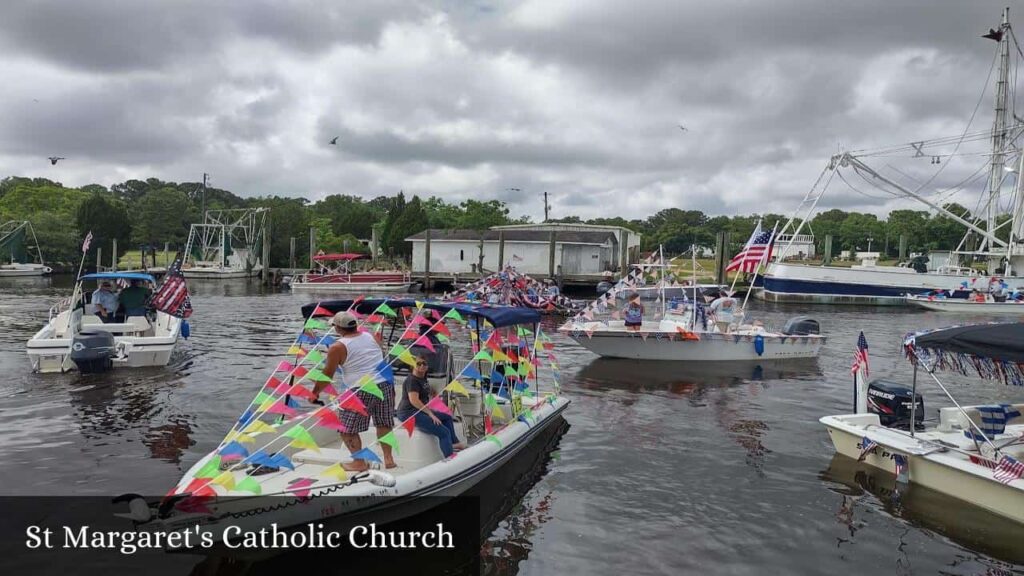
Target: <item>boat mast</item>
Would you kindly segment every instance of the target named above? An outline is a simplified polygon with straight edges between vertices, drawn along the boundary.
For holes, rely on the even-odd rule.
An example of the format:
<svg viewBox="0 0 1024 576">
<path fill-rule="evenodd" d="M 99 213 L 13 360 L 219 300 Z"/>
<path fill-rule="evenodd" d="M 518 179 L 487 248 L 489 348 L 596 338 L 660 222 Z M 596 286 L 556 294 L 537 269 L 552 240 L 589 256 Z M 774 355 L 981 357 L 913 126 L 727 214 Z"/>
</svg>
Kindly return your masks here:
<svg viewBox="0 0 1024 576">
<path fill-rule="evenodd" d="M 988 199 L 986 209 L 986 229 L 989 233 L 984 236 L 979 251 L 993 251 L 999 204 L 1000 189 L 1003 182 L 1008 129 L 1007 118 L 1009 59 L 1009 45 L 1010 39 L 1008 14 L 1009 8 L 1004 9 L 1000 27 L 997 34 L 989 37 L 1000 42 L 1000 63 L 995 95 L 995 117 L 992 132 L 992 151 L 988 189 Z M 996 268 L 1000 266 L 1002 258 L 997 255 L 990 255 L 988 263 L 989 273 L 994 274 Z"/>
</svg>

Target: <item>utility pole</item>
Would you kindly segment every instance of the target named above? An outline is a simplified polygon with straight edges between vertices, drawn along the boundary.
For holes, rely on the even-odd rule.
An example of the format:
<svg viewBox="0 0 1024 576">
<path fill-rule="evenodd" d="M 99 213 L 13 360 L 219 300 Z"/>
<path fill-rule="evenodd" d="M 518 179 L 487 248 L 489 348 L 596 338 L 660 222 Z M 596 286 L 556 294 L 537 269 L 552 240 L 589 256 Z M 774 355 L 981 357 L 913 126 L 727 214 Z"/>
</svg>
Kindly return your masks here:
<svg viewBox="0 0 1024 576">
<path fill-rule="evenodd" d="M 202 195 L 201 205 L 202 207 L 202 221 L 205 225 L 206 215 L 206 197 L 208 181 L 209 176 L 207 172 L 203 174 Z"/>
<path fill-rule="evenodd" d="M 548 192 L 546 191 L 542 194 L 544 194 L 544 222 L 547 222 L 549 218 L 549 211 Z"/>
</svg>

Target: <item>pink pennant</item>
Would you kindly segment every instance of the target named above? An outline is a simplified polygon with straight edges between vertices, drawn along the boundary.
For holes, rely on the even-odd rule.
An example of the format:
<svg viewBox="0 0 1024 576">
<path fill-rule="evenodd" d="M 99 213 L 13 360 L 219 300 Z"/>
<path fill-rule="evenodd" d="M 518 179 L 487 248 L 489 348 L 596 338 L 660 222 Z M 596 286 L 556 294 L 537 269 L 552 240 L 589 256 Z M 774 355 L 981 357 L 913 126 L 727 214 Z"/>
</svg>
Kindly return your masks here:
<svg viewBox="0 0 1024 576">
<path fill-rule="evenodd" d="M 351 390 L 345 392 L 342 399 L 339 404 L 339 407 L 344 410 L 353 411 L 365 416 L 368 415 L 365 405 Z"/>
<path fill-rule="evenodd" d="M 485 432 L 487 434 L 493 434 L 494 428 L 493 430 L 493 425 L 491 417 L 489 414 L 486 414 L 484 418 Z"/>
<path fill-rule="evenodd" d="M 322 388 L 322 392 L 332 397 L 337 397 L 339 394 L 336 388 L 332 384 L 328 383 L 327 385 Z"/>
<path fill-rule="evenodd" d="M 277 372 L 290 372 L 294 367 L 294 365 L 286 361 L 281 361 L 277 366 L 275 370 Z"/>
<path fill-rule="evenodd" d="M 338 415 L 332 410 L 327 408 L 323 408 L 318 411 L 316 425 L 322 427 L 335 430 L 342 433 L 346 432 L 347 428 L 342 423 Z"/>
<path fill-rule="evenodd" d="M 278 387 L 282 384 L 281 380 L 273 376 L 272 376 L 266 381 L 265 388 L 272 390 L 276 392 Z"/>
<path fill-rule="evenodd" d="M 266 410 L 267 413 L 279 414 L 291 417 L 297 414 L 296 410 L 293 409 L 284 404 L 282 401 L 277 401 Z"/>
<path fill-rule="evenodd" d="M 296 384 L 287 389 L 289 390 L 286 392 L 290 395 L 305 399 L 310 400 L 314 399 L 314 395 L 312 391 L 298 384 Z"/>
<path fill-rule="evenodd" d="M 440 397 L 436 396 L 427 403 L 427 407 L 434 411 L 437 411 L 450 416 L 451 412 L 447 405 L 442 401 Z"/>
<path fill-rule="evenodd" d="M 414 339 L 419 338 L 419 332 L 415 328 L 409 327 L 403 332 L 399 338 L 399 340 Z"/>
<path fill-rule="evenodd" d="M 430 327 L 434 326 L 435 323 L 426 317 L 421 315 L 415 318 L 413 324 L 419 324 L 424 325 Z"/>
<path fill-rule="evenodd" d="M 430 341 L 430 339 L 425 336 L 421 336 L 415 340 L 414 344 L 422 346 L 428 348 L 432 352 L 436 351 L 433 345 Z"/>
<path fill-rule="evenodd" d="M 290 482 L 288 486 L 287 491 L 294 493 L 298 497 L 303 498 L 308 497 L 311 491 L 308 488 L 317 482 L 315 480 L 308 478 L 299 478 Z"/>
</svg>

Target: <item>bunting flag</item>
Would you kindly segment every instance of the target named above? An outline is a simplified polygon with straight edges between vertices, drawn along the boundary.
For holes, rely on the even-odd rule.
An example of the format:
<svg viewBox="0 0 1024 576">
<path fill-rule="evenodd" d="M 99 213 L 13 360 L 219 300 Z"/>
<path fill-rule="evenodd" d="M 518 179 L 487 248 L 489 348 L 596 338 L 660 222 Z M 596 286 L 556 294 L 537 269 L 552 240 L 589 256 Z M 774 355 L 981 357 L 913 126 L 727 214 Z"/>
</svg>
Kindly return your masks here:
<svg viewBox="0 0 1024 576">
<path fill-rule="evenodd" d="M 495 360 L 493 358 L 487 350 L 481 350 L 474 355 L 471 361 L 476 361 L 480 360 L 492 362 Z"/>
<path fill-rule="evenodd" d="M 300 498 L 307 498 L 312 491 L 308 488 L 317 482 L 313 479 L 307 478 L 298 478 L 289 482 L 288 487 L 286 491 L 293 493 Z"/>
<path fill-rule="evenodd" d="M 355 394 L 350 391 L 346 391 L 346 395 L 339 404 L 340 409 L 356 412 L 364 416 L 369 415 L 364 404 Z"/>
<path fill-rule="evenodd" d="M 484 417 L 485 434 L 489 435 L 493 433 L 493 426 L 492 419 L 490 414 L 485 414 Z"/>
<path fill-rule="evenodd" d="M 272 456 L 260 449 L 245 460 L 249 463 L 270 468 L 286 468 L 290 470 L 294 470 L 294 464 L 284 455 L 279 453 Z"/>
<path fill-rule="evenodd" d="M 332 410 L 328 408 L 321 408 L 317 413 L 317 420 L 315 425 L 335 430 L 341 433 L 347 432 L 346 428 L 340 420 L 339 416 Z"/>
<path fill-rule="evenodd" d="M 443 319 L 452 319 L 460 323 L 464 323 L 465 321 L 459 312 L 455 308 L 451 308 L 444 314 Z"/>
<path fill-rule="evenodd" d="M 221 456 L 215 455 L 206 462 L 194 476 L 196 478 L 212 479 L 220 474 Z"/>
<path fill-rule="evenodd" d="M 295 367 L 294 365 L 286 361 L 280 361 L 275 370 L 275 372 L 291 372 Z"/>
<path fill-rule="evenodd" d="M 393 430 L 382 436 L 378 439 L 380 443 L 390 446 L 395 454 L 399 453 L 398 441 L 395 435 Z"/>
<path fill-rule="evenodd" d="M 439 322 L 434 324 L 432 329 L 435 333 L 435 335 L 439 337 L 443 335 L 450 338 L 451 334 L 450 330 L 443 322 Z"/>
<path fill-rule="evenodd" d="M 343 482 L 349 478 L 347 472 L 339 462 L 324 469 L 319 475 L 323 476 L 331 477 Z"/>
<path fill-rule="evenodd" d="M 468 390 L 457 380 L 453 380 L 446 386 L 444 390 L 453 393 L 460 394 L 465 396 L 469 396 Z"/>
<path fill-rule="evenodd" d="M 422 346 L 428 348 L 432 352 L 436 352 L 434 347 L 429 338 L 425 336 L 420 336 L 415 340 L 414 344 Z"/>
<path fill-rule="evenodd" d="M 410 417 L 401 423 L 401 427 L 405 429 L 410 437 L 412 436 L 415 429 L 415 421 L 414 417 Z"/>
<path fill-rule="evenodd" d="M 385 382 L 394 385 L 395 381 L 393 368 L 386 360 L 382 360 L 376 369 L 377 375 L 383 378 Z"/>
<path fill-rule="evenodd" d="M 313 350 L 305 354 L 304 361 L 314 366 L 320 365 L 319 364 L 324 361 L 324 356 L 321 352 L 317 350 Z"/>
<path fill-rule="evenodd" d="M 336 388 L 331 383 L 327 383 L 326 385 L 322 387 L 321 392 L 333 398 L 338 396 L 339 394 Z"/>
<path fill-rule="evenodd" d="M 218 454 L 222 457 L 227 457 L 232 456 L 238 458 L 243 458 L 249 456 L 249 451 L 237 441 L 231 441 L 218 451 Z"/>
<path fill-rule="evenodd" d="M 308 371 L 305 375 L 307 377 L 311 380 L 315 382 L 331 382 L 331 378 L 318 369 L 315 368 Z"/>
<path fill-rule="evenodd" d="M 502 384 L 505 379 L 503 375 L 494 367 L 490 375 L 490 382 L 493 384 Z"/>
<path fill-rule="evenodd" d="M 244 433 L 252 434 L 261 433 L 275 433 L 278 431 L 275 427 L 260 420 L 255 420 L 243 429 Z"/>
<path fill-rule="evenodd" d="M 279 379 L 273 376 L 271 376 L 265 384 L 264 388 L 269 390 L 276 391 L 284 383 Z M 253 403 L 258 403 L 255 399 Z M 259 394 L 256 396 L 259 397 Z"/>
<path fill-rule="evenodd" d="M 295 384 L 287 390 L 287 394 L 308 400 L 313 400 L 315 397 L 312 391 L 298 384 Z"/>
<path fill-rule="evenodd" d="M 325 322 L 314 318 L 310 318 L 304 323 L 304 328 L 308 330 L 325 330 L 329 328 L 328 324 Z"/>
<path fill-rule="evenodd" d="M 211 480 L 211 483 L 221 486 L 228 490 L 232 490 L 235 489 L 236 485 L 235 479 L 233 473 L 229 471 L 225 471 L 220 474 Z"/>
<path fill-rule="evenodd" d="M 504 448 L 500 440 L 495 436 L 491 434 L 489 434 L 485 436 L 485 440 L 493 443 L 496 444 L 499 449 L 500 449 Z"/>
<path fill-rule="evenodd" d="M 372 376 L 367 375 L 360 380 L 361 382 L 365 380 L 365 382 L 359 386 L 359 390 L 372 395 L 383 401 L 384 399 L 384 394 Z"/>
<path fill-rule="evenodd" d="M 300 356 L 304 356 L 307 352 L 300 346 L 296 345 L 292 345 L 287 352 L 288 355 Z"/>
<path fill-rule="evenodd" d="M 313 312 L 311 316 L 315 317 L 332 316 L 335 314 L 327 309 L 317 305 Z"/>
<path fill-rule="evenodd" d="M 318 453 L 320 452 L 319 447 L 310 433 L 301 426 L 297 424 L 285 432 L 283 436 L 289 437 L 293 439 L 290 445 L 303 449 L 310 449 Z"/>
<path fill-rule="evenodd" d="M 266 409 L 267 413 L 275 414 L 279 414 L 290 417 L 295 416 L 298 412 L 292 408 L 288 407 L 285 403 L 281 401 L 275 402 Z"/>
<path fill-rule="evenodd" d="M 260 486 L 256 479 L 250 476 L 249 475 L 236 483 L 235 490 L 240 491 L 247 491 L 259 495 L 262 491 Z"/>
<path fill-rule="evenodd" d="M 364 460 L 370 462 L 382 463 L 381 459 L 373 451 L 368 448 L 364 448 L 352 454 L 351 456 L 353 460 Z"/>
<path fill-rule="evenodd" d="M 378 312 L 386 316 L 394 318 L 397 317 L 397 313 L 389 306 L 385 303 L 382 302 L 374 311 L 376 313 Z"/>
<path fill-rule="evenodd" d="M 427 407 L 434 411 L 440 412 L 450 416 L 451 412 L 447 405 L 442 401 L 440 397 L 436 396 L 427 403 Z"/>
</svg>

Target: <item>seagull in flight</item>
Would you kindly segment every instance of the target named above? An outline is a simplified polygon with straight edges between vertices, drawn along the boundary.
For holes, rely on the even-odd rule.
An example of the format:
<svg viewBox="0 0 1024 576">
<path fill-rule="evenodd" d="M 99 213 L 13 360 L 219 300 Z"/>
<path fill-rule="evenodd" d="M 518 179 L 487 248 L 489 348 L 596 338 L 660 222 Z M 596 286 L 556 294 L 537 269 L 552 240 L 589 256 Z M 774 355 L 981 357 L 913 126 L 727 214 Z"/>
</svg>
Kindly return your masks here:
<svg viewBox="0 0 1024 576">
<path fill-rule="evenodd" d="M 681 124 L 679 124 L 678 126 L 682 132 L 687 132 L 688 130 L 689 129 Z"/>
<path fill-rule="evenodd" d="M 62 160 L 66 158 L 62 157 L 50 156 L 52 157 L 48 157 L 48 159 L 51 163 L 51 165 L 56 165 L 59 160 Z"/>
<path fill-rule="evenodd" d="M 329 144 L 333 145 L 337 145 L 338 136 L 336 136 L 330 140 Z"/>
</svg>

